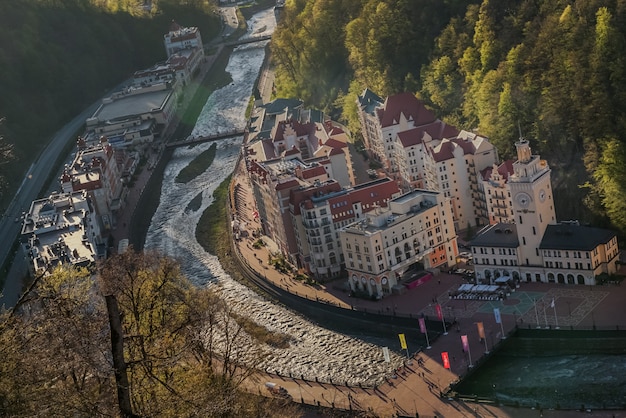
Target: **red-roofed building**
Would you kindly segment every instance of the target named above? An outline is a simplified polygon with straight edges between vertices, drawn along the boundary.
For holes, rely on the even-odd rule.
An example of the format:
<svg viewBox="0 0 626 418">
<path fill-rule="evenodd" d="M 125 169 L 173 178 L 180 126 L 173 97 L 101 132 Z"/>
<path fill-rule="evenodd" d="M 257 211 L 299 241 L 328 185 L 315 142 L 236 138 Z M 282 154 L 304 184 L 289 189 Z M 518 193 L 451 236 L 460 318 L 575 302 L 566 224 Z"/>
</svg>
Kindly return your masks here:
<svg viewBox="0 0 626 418">
<path fill-rule="evenodd" d="M 337 233 L 343 227 L 359 219 L 363 219 L 364 214 L 380 207 L 386 207 L 388 201 L 400 194 L 395 182 L 387 178 L 383 178 L 351 188 L 344 189 L 333 179 L 323 182 L 316 182 L 306 187 L 292 189 L 290 199 L 290 209 L 293 218 L 292 223 L 295 229 L 299 257 L 298 266 L 304 268 L 318 280 L 325 280 L 338 277 L 343 269 L 343 260 Z"/>
<path fill-rule="evenodd" d="M 397 133 L 395 148 L 395 158 L 402 187 L 405 190 L 419 189 L 438 190 L 438 185 L 436 173 L 436 164 L 430 149 L 433 139 L 438 139 L 448 137 L 444 135 L 456 136 L 458 132 L 456 129 L 447 125 L 443 122 L 438 120 L 428 124 Z"/>
<path fill-rule="evenodd" d="M 204 48 L 199 29 L 196 27 L 182 27 L 174 21 L 172 21 L 168 33 L 164 35 L 164 42 L 166 51 L 168 58 L 179 51 L 187 49 L 195 49 L 203 51 Z"/>
<path fill-rule="evenodd" d="M 436 118 L 433 112 L 425 108 L 424 104 L 411 93 L 402 93 L 390 96 L 383 102 L 380 98 L 367 89 L 357 99 L 364 142 L 373 158 L 382 163 L 390 174 L 397 173 L 398 169 L 394 155 L 394 147 L 397 133 L 434 122 Z"/>
<path fill-rule="evenodd" d="M 433 157 L 436 162 L 437 178 L 437 190 L 442 192 L 445 196 L 451 199 L 455 229 L 458 231 L 470 227 L 488 224 L 488 217 L 485 194 L 480 177 L 480 171 L 495 164 L 498 159 L 497 149 L 485 138 L 466 131 L 460 131 L 456 137 L 431 142 Z"/>
<path fill-rule="evenodd" d="M 72 193 L 82 191 L 86 191 L 95 208 L 101 229 L 110 229 L 115 219 L 115 212 L 121 208 L 122 196 L 126 189 L 121 181 L 121 173 L 116 161 L 115 150 L 103 136 L 98 142 L 87 145 L 82 137 L 77 142 L 78 151 L 72 163 L 64 169 L 60 179 L 61 188 L 64 193 Z"/>
</svg>

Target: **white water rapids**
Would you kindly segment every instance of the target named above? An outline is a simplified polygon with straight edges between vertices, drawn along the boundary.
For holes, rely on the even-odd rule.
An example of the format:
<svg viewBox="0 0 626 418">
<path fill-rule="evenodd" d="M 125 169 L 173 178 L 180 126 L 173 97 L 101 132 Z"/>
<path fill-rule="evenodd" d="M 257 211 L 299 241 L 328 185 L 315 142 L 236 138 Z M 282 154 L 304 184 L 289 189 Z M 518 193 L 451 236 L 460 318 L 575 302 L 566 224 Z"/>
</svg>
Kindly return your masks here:
<svg viewBox="0 0 626 418">
<path fill-rule="evenodd" d="M 268 349 L 262 365 L 266 370 L 313 380 L 317 377 L 325 382 L 330 375 L 334 382 L 371 385 L 380 382 L 391 366 L 385 363 L 380 347 L 317 326 L 298 315 L 263 299 L 224 272 L 216 257 L 205 252 L 195 239 L 195 228 L 202 213 L 211 204 L 213 191 L 233 170 L 241 147 L 242 137 L 218 140 L 216 157 L 207 171 L 186 184 L 175 183 L 176 175 L 198 155 L 211 145 L 206 143 L 192 148 L 180 148 L 176 150 L 164 173 L 160 203 L 155 213 L 146 237 L 145 249 L 153 249 L 178 259 L 186 276 L 198 286 L 218 284 L 219 294 L 238 311 L 269 330 L 286 334 L 292 337 L 291 347 L 285 349 Z M 234 82 L 212 93 L 198 119 L 192 136 L 204 135 L 245 128 L 245 110 L 264 58 L 264 42 L 237 47 L 233 52 L 226 69 Z M 273 9 L 256 14 L 248 23 L 249 34 L 260 35 L 271 34 L 276 24 Z M 202 205 L 197 211 L 186 211 L 187 204 L 202 192 Z M 392 365 L 399 365 L 402 358 L 392 352 Z"/>
</svg>

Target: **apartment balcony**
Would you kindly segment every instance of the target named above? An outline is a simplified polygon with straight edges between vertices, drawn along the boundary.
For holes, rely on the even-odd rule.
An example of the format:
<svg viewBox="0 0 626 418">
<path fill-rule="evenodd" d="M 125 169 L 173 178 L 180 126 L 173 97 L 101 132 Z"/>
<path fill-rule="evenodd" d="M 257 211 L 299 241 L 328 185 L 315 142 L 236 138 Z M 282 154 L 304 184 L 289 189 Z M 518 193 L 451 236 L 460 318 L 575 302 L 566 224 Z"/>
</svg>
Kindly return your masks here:
<svg viewBox="0 0 626 418">
<path fill-rule="evenodd" d="M 320 223 L 316 220 L 308 219 L 303 219 L 303 221 L 302 222 L 305 228 L 318 228 L 320 227 Z"/>
</svg>

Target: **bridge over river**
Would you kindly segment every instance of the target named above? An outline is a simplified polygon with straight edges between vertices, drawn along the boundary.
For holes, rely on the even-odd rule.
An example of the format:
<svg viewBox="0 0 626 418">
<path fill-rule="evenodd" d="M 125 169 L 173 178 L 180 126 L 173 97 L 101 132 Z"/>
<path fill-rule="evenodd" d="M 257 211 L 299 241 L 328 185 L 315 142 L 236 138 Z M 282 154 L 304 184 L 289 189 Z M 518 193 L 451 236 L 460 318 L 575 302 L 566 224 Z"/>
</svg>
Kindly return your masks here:
<svg viewBox="0 0 626 418">
<path fill-rule="evenodd" d="M 189 137 L 185 140 L 170 142 L 166 144 L 166 148 L 175 148 L 183 146 L 189 146 L 198 144 L 232 137 L 244 135 L 247 131 L 244 129 L 235 129 L 233 130 L 219 133 L 206 136 Z"/>
<path fill-rule="evenodd" d="M 259 42 L 271 39 L 271 35 L 266 35 L 262 36 L 259 36 L 246 38 L 224 43 L 225 46 L 229 47 L 233 47 L 245 44 L 247 44 Z"/>
</svg>

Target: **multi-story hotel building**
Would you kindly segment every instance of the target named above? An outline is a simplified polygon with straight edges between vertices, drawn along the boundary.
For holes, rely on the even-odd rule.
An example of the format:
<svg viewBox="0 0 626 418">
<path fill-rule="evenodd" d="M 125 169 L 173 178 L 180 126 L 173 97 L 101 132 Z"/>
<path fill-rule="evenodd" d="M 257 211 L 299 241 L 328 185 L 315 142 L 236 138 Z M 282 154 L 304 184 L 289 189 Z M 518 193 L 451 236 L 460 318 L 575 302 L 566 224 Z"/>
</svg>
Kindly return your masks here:
<svg viewBox="0 0 626 418">
<path fill-rule="evenodd" d="M 297 153 L 278 159 L 261 162 L 253 161 L 248 164 L 250 178 L 261 225 L 263 232 L 277 244 L 281 252 L 295 265 L 304 269 L 318 279 L 326 279 L 337 277 L 341 270 L 342 261 L 337 229 L 346 224 L 379 206 L 384 206 L 388 200 L 400 193 L 396 183 L 386 178 L 352 187 L 344 187 L 337 181 L 329 176 L 328 169 L 315 160 L 302 161 Z"/>
<path fill-rule="evenodd" d="M 476 277 L 483 282 L 491 282 L 500 277 L 510 277 L 517 280 L 543 282 L 551 282 L 592 285 L 596 283 L 596 276 L 602 273 L 612 274 L 616 272 L 619 254 L 616 233 L 605 229 L 581 226 L 576 222 L 556 222 L 550 176 L 550 169 L 546 161 L 532 154 L 528 141 L 521 139 L 516 143 L 517 153 L 517 160 L 512 164 L 513 172 L 507 179 L 512 199 L 513 223 L 499 223 L 485 227 L 470 244 L 472 252 Z"/>
<path fill-rule="evenodd" d="M 400 194 L 396 184 L 391 179 L 384 178 L 347 188 L 341 188 L 335 180 L 329 180 L 324 183 L 315 183 L 308 187 L 304 187 L 292 190 L 290 200 L 290 210 L 292 215 L 299 257 L 299 265 L 305 267 L 308 272 L 318 279 L 326 279 L 338 277 L 342 270 L 344 260 L 341 250 L 341 244 L 338 231 L 343 227 L 359 219 L 363 219 L 364 215 L 380 207 L 385 207 L 390 200 Z"/>
<path fill-rule="evenodd" d="M 411 272 L 455 265 L 455 257 L 458 251 L 452 216 L 448 200 L 442 193 L 423 190 L 415 190 L 388 201 L 388 208 L 380 208 L 365 215 L 363 219 L 350 224 L 339 231 L 340 239 L 351 289 L 356 292 L 365 292 L 373 297 L 380 298 L 393 292 L 395 286 L 399 285 L 408 275 L 411 280 Z"/>
<path fill-rule="evenodd" d="M 106 244 L 101 235 L 94 209 L 91 205 L 85 190 L 77 192 L 53 194 L 46 198 L 33 201 L 22 225 L 21 238 L 22 247 L 29 263 L 30 273 L 39 275 L 48 274 L 58 265 L 64 264 L 82 267 L 91 266 L 97 260 L 106 257 Z"/>
<path fill-rule="evenodd" d="M 69 193 L 85 190 L 93 203 L 100 227 L 104 230 L 109 230 L 114 226 L 115 218 L 114 214 L 121 209 L 123 201 L 123 193 L 127 190 L 121 180 L 121 174 L 117 163 L 114 149 L 108 142 L 107 137 L 102 137 L 97 143 L 87 144 L 83 138 L 78 139 L 76 156 L 70 165 L 65 167 L 60 179 L 62 192 Z"/>
<path fill-rule="evenodd" d="M 482 225 L 488 222 L 487 206 L 479 175 L 480 171 L 495 164 L 498 159 L 497 149 L 484 137 L 467 131 L 461 131 L 438 120 L 432 112 L 424 107 L 423 103 L 410 93 L 403 93 L 387 97 L 384 101 L 367 89 L 357 100 L 365 145 L 369 148 L 372 156 L 383 163 L 391 177 L 397 180 L 404 192 L 417 188 L 440 191 L 450 199 L 456 229 L 460 230 L 471 226 Z"/>
<path fill-rule="evenodd" d="M 182 50 L 191 49 L 201 50 L 203 54 L 204 49 L 199 29 L 196 27 L 181 27 L 177 22 L 172 21 L 168 33 L 164 35 L 164 43 L 166 52 L 168 58 Z"/>
<path fill-rule="evenodd" d="M 502 223 L 511 223 L 514 221 L 513 216 L 514 215 L 511 196 L 511 192 L 507 180 L 513 173 L 513 160 L 508 160 L 499 165 L 494 164 L 493 166 L 485 169 L 480 172 L 482 183 L 481 183 L 485 198 L 489 221 L 489 224 Z"/>
</svg>

